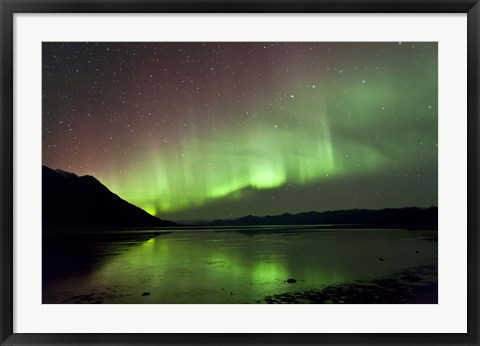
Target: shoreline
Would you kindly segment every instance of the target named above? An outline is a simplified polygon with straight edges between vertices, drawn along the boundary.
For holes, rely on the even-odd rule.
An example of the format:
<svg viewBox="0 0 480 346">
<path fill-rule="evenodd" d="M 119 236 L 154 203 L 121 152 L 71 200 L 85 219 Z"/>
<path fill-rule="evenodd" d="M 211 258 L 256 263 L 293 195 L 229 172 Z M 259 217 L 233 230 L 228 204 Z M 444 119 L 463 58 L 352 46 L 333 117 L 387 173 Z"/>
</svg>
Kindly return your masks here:
<svg viewBox="0 0 480 346">
<path fill-rule="evenodd" d="M 438 267 L 435 265 L 424 265 L 418 267 L 396 272 L 390 275 L 370 280 L 360 280 L 332 285 L 322 289 L 278 294 L 267 296 L 261 300 L 257 301 L 257 304 L 438 304 Z"/>
</svg>

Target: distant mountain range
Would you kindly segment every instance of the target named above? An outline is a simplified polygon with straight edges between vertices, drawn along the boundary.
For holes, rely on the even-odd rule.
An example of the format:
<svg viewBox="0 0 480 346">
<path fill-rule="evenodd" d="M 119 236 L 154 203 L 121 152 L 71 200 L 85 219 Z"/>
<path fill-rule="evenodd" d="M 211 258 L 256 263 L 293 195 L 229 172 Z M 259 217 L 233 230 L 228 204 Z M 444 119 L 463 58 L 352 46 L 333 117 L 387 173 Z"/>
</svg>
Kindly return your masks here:
<svg viewBox="0 0 480 346">
<path fill-rule="evenodd" d="M 91 176 L 79 176 L 75 174 L 42 166 L 42 189 L 43 226 L 45 231 L 78 228 L 134 228 L 179 226 L 171 221 L 162 220 L 131 204 L 113 193 L 95 178 Z M 438 207 L 423 208 L 411 207 L 407 208 L 375 210 L 359 209 L 318 212 L 314 211 L 296 214 L 285 213 L 281 215 L 260 217 L 250 215 L 236 219 L 219 220 L 200 224 L 204 226 L 250 226 L 273 225 L 335 225 L 340 227 L 359 228 L 395 228 L 436 230 L 438 226 Z"/>
<path fill-rule="evenodd" d="M 411 207 L 410 208 L 388 209 L 377 210 L 357 209 L 332 211 L 318 212 L 308 212 L 296 214 L 292 214 L 286 213 L 281 215 L 260 217 L 250 215 L 237 219 L 219 220 L 206 224 L 213 226 L 250 226 L 273 225 L 339 225 L 350 228 L 390 228 L 421 229 L 438 230 L 438 207 L 423 208 Z"/>
<path fill-rule="evenodd" d="M 42 166 L 42 196 L 43 230 L 48 231 L 54 229 L 83 228 L 131 228 L 176 226 L 174 222 L 162 220 L 151 215 L 138 207 L 127 202 L 112 192 L 95 178 L 91 176 L 79 176 L 75 174 Z"/>
</svg>

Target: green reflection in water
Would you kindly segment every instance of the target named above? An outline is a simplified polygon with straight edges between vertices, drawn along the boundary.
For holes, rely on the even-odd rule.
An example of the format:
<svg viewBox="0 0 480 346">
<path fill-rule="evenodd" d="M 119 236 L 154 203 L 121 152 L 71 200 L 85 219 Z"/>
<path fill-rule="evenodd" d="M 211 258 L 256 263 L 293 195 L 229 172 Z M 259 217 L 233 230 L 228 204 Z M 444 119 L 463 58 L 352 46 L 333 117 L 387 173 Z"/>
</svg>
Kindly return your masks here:
<svg viewBox="0 0 480 346">
<path fill-rule="evenodd" d="M 103 303 L 254 303 L 268 295 L 319 288 L 341 282 L 385 275 L 392 271 L 437 262 L 436 242 L 426 242 L 418 232 L 400 231 L 349 231 L 263 234 L 259 228 L 254 236 L 231 231 L 227 232 L 196 231 L 186 232 L 172 232 L 147 241 L 106 259 L 90 274 L 61 282 L 54 285 L 59 292 L 51 294 L 72 296 L 92 292 L 101 296 Z M 293 285 L 285 282 L 290 278 L 298 280 Z M 378 261 L 378 257 L 389 258 L 386 262 Z M 145 292 L 150 292 L 145 296 L 141 296 Z"/>
<path fill-rule="evenodd" d="M 379 236 L 378 232 L 369 235 L 364 232 L 353 231 L 334 235 L 330 233 L 307 233 L 296 236 L 287 236 L 276 234 L 249 236 L 235 232 L 222 233 L 204 232 L 200 234 L 186 233 L 171 234 L 157 237 L 105 262 L 91 277 L 92 282 L 106 286 L 119 285 L 123 292 L 133 294 L 125 298 L 122 302 L 147 303 L 253 303 L 267 295 L 290 291 L 300 291 L 312 288 L 317 288 L 345 281 L 352 281 L 366 275 L 378 275 L 387 273 L 391 270 L 415 265 L 415 261 L 435 259 L 433 243 L 419 241 L 414 249 L 422 248 L 422 254 L 416 257 L 406 256 L 405 252 L 412 252 L 411 241 L 405 234 L 395 241 L 391 236 Z M 298 282 L 290 285 L 284 281 L 294 277 Z M 389 261 L 385 263 L 378 260 L 379 256 L 388 257 Z M 139 297 L 143 291 L 152 292 L 148 297 Z"/>
</svg>

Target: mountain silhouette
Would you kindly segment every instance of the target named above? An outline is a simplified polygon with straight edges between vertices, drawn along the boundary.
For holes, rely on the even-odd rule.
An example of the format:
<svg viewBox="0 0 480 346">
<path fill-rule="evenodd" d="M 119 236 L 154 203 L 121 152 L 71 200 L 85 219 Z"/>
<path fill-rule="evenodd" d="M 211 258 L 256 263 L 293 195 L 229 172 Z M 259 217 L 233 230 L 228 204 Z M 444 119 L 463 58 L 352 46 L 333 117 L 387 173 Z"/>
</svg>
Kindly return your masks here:
<svg viewBox="0 0 480 346">
<path fill-rule="evenodd" d="M 55 229 L 84 228 L 132 228 L 176 226 L 174 222 L 162 220 L 149 214 L 140 208 L 127 202 L 112 192 L 95 178 L 91 176 L 77 176 L 76 174 L 59 170 L 55 170 L 42 165 L 42 197 L 43 229 L 47 231 Z"/>
<path fill-rule="evenodd" d="M 434 207 L 424 208 L 411 207 L 395 209 L 391 208 L 379 210 L 357 209 L 332 211 L 318 212 L 310 212 L 295 214 L 286 213 L 281 215 L 260 217 L 249 215 L 238 219 L 230 220 L 217 220 L 208 224 L 212 226 L 245 226 L 278 225 L 343 225 L 352 228 L 390 228 L 423 229 L 436 230 L 438 227 L 438 208 Z"/>
</svg>

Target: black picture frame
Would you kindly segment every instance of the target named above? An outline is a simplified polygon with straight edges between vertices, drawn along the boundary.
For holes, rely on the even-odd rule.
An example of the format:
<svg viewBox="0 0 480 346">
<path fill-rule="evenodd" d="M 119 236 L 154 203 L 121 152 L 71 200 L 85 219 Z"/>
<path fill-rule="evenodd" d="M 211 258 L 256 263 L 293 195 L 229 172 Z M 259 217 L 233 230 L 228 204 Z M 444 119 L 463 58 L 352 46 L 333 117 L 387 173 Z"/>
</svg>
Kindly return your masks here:
<svg viewBox="0 0 480 346">
<path fill-rule="evenodd" d="M 321 0 L 249 0 L 243 1 L 207 0 L 166 0 L 115 0 L 84 1 L 50 0 L 31 1 L 0 0 L 1 22 L 1 145 L 0 172 L 1 200 L 0 217 L 2 229 L 0 233 L 1 249 L 1 308 L 0 341 L 2 345 L 177 345 L 215 344 L 228 345 L 282 344 L 297 345 L 337 345 L 344 344 L 369 345 L 406 344 L 415 345 L 479 345 L 478 331 L 479 327 L 479 274 L 478 260 L 479 240 L 478 234 L 479 194 L 478 174 L 479 162 L 478 158 L 479 111 L 479 27 L 480 5 L 478 0 Z M 314 333 L 304 334 L 116 334 L 22 334 L 13 332 L 13 230 L 13 204 L 14 200 L 13 187 L 14 176 L 13 165 L 14 156 L 13 137 L 14 120 L 13 115 L 13 45 L 14 37 L 13 18 L 15 13 L 467 13 L 468 29 L 468 86 L 468 225 L 468 332 L 464 334 L 318 334 Z"/>
</svg>

